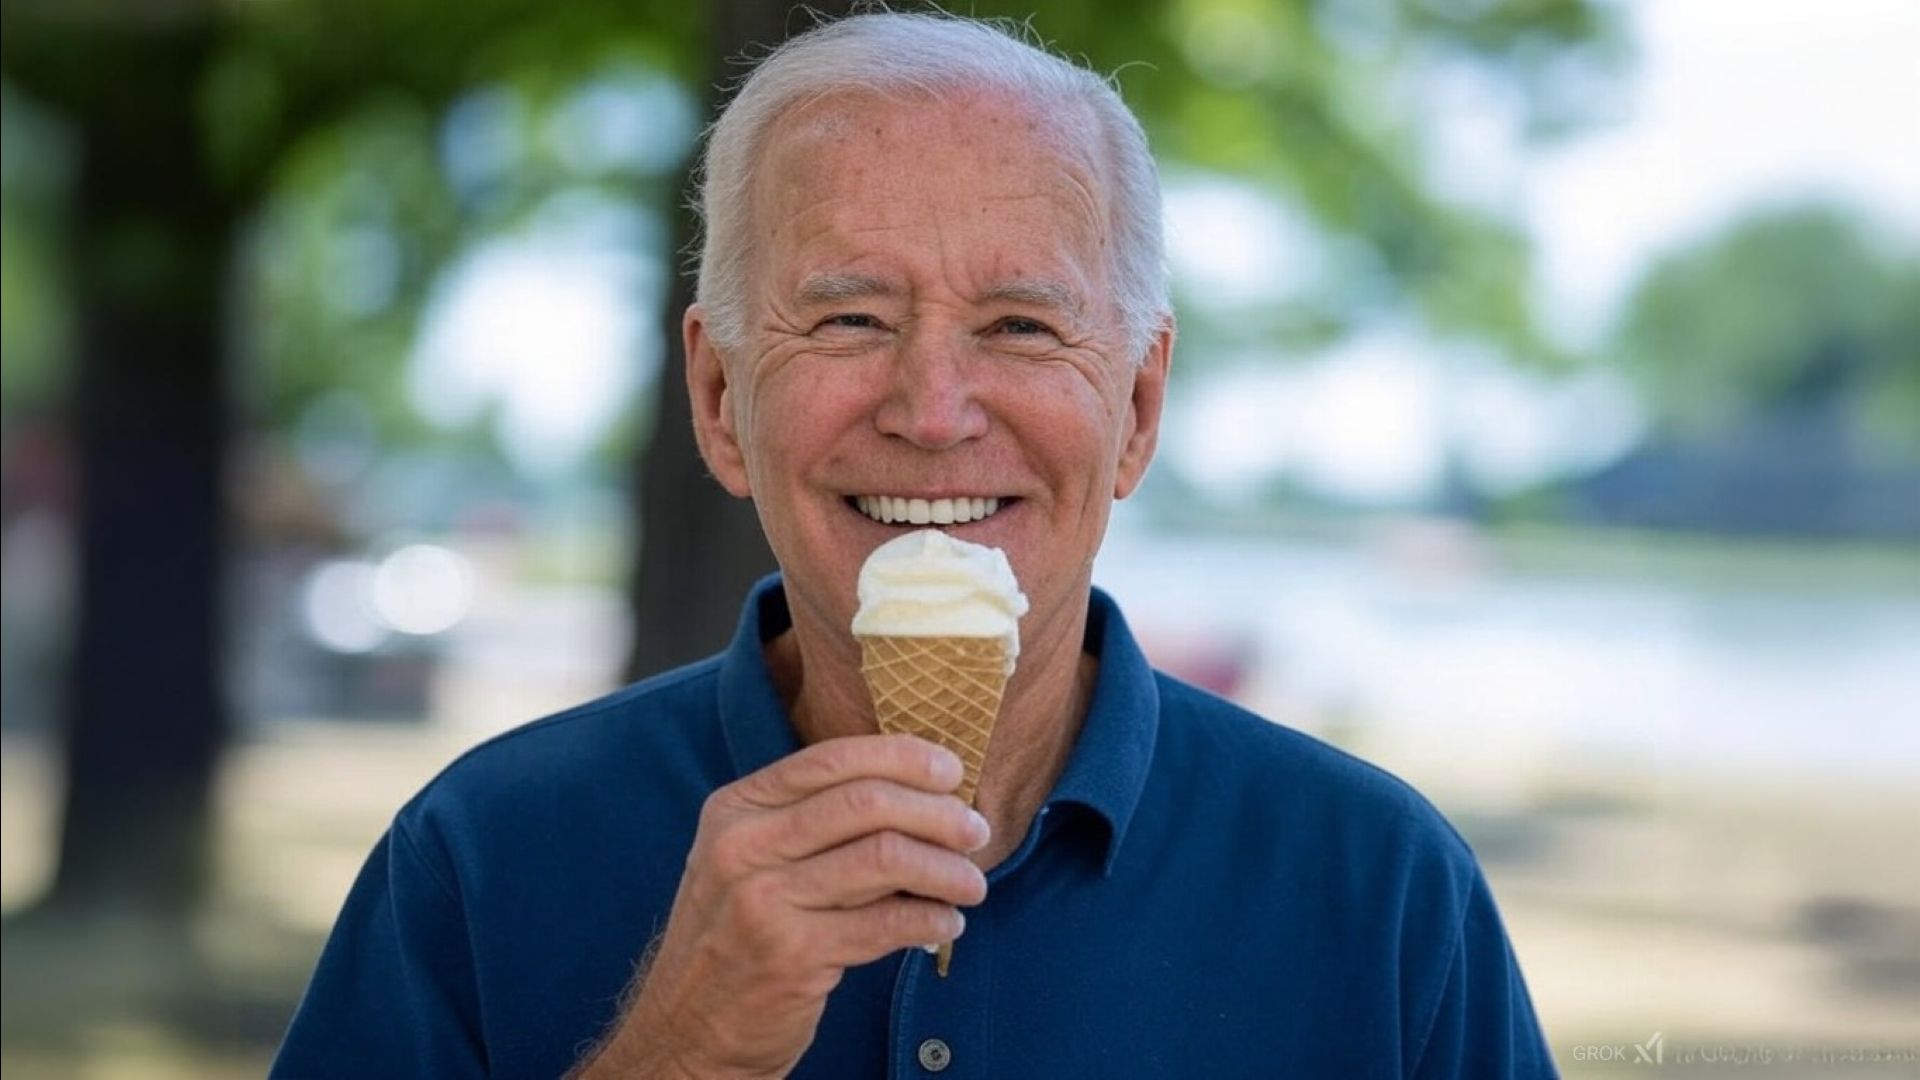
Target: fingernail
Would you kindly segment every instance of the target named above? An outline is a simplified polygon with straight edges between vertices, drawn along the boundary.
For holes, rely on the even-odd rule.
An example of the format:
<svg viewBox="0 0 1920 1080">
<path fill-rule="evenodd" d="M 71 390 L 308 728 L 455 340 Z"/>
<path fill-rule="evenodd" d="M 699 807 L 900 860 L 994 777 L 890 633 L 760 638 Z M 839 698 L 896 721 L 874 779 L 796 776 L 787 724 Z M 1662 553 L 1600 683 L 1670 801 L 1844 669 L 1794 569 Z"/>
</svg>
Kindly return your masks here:
<svg viewBox="0 0 1920 1080">
<path fill-rule="evenodd" d="M 991 826 L 987 819 L 976 810 L 969 808 L 968 812 L 973 831 L 980 839 L 971 850 L 978 850 L 986 845 L 991 839 Z"/>
<path fill-rule="evenodd" d="M 935 756 L 934 773 L 937 782 L 953 786 L 958 784 L 964 776 L 964 766 L 959 757 L 951 751 L 940 746 Z"/>
<path fill-rule="evenodd" d="M 963 912 L 956 908 L 954 913 L 958 923 L 958 928 L 955 934 L 956 938 L 964 933 L 966 922 L 966 918 Z"/>
</svg>

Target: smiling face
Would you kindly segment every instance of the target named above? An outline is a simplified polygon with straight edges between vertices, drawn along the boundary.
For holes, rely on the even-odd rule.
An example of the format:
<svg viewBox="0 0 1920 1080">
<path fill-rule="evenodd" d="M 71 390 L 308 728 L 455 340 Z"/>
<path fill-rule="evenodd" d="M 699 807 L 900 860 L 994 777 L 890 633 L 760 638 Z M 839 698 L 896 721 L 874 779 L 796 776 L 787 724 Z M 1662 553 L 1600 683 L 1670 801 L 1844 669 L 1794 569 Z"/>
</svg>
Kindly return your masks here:
<svg viewBox="0 0 1920 1080">
<path fill-rule="evenodd" d="M 784 574 L 797 632 L 847 637 L 859 568 L 873 548 L 904 531 L 931 524 L 964 539 L 1004 549 L 1033 608 L 1022 624 L 1023 655 L 1048 654 L 1048 640 L 1077 656 L 1092 559 L 1104 533 L 1111 501 L 1135 488 L 1153 452 L 1172 337 L 1170 324 L 1138 355 L 1130 355 L 1112 284 L 1100 158 L 1075 132 L 1092 131 L 1092 118 L 1061 124 L 1058 113 L 999 96 L 972 93 L 941 102 L 845 94 L 817 101 L 781 119 L 760 160 L 753 219 L 755 257 L 744 348 L 723 357 L 695 306 L 685 323 L 696 431 L 713 474 L 734 494 L 752 497 Z"/>
</svg>

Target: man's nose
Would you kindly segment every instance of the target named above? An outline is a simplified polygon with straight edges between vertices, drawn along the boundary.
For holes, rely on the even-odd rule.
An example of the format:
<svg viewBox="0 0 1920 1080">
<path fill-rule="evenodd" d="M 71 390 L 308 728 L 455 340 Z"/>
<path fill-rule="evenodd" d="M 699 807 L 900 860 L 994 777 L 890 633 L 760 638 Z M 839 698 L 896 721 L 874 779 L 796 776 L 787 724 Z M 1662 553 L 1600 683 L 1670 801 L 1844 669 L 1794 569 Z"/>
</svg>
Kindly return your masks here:
<svg viewBox="0 0 1920 1080">
<path fill-rule="evenodd" d="M 976 395 L 977 375 L 962 343 L 954 340 L 947 332 L 922 325 L 911 330 L 893 358 L 888 392 L 874 420 L 880 433 L 900 437 L 923 449 L 940 450 L 986 434 L 990 422 Z"/>
</svg>

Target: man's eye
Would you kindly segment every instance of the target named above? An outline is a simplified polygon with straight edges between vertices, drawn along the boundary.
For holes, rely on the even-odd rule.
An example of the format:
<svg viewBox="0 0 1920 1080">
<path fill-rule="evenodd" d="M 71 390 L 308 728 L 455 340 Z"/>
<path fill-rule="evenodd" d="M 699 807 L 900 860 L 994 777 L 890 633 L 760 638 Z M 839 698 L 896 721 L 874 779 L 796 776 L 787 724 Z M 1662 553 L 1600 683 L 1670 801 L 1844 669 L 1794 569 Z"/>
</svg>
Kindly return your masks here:
<svg viewBox="0 0 1920 1080">
<path fill-rule="evenodd" d="M 832 315 L 822 321 L 820 325 L 824 328 L 869 329 L 877 328 L 880 324 L 877 318 L 865 314 L 849 313 Z"/>
<path fill-rule="evenodd" d="M 995 327 L 997 332 L 1021 336 L 1044 335 L 1053 333 L 1048 326 L 1035 320 L 1017 317 L 1002 319 Z"/>
</svg>

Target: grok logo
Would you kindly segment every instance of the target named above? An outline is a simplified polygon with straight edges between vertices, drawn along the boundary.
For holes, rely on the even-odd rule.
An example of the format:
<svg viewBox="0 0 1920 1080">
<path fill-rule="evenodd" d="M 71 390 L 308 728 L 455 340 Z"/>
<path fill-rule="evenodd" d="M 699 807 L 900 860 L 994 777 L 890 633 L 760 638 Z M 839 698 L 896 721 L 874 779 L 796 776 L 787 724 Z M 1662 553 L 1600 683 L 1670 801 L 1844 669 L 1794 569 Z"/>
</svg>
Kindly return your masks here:
<svg viewBox="0 0 1920 1080">
<path fill-rule="evenodd" d="M 1664 1060 L 1663 1032 L 1655 1031 L 1645 1044 L 1635 1044 L 1634 1048 L 1637 1055 L 1635 1063 L 1656 1064 L 1661 1064 Z"/>
<path fill-rule="evenodd" d="M 1581 1044 L 1573 1047 L 1573 1060 L 1583 1062 L 1610 1062 L 1626 1064 L 1662 1065 L 1665 1059 L 1665 1047 L 1663 1031 L 1656 1031 L 1643 1043 L 1625 1044 Z"/>
</svg>

